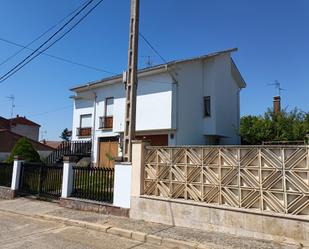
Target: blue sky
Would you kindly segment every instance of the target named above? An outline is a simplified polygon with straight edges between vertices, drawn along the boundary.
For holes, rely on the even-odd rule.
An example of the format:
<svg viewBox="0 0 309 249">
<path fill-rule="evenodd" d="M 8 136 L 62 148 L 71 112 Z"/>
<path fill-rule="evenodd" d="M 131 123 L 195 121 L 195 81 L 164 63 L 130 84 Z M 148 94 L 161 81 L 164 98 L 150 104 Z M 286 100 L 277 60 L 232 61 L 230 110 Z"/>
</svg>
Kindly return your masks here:
<svg viewBox="0 0 309 249">
<path fill-rule="evenodd" d="M 239 51 L 234 53 L 233 57 L 248 85 L 241 93 L 241 114 L 262 114 L 272 103 L 272 98 L 277 92 L 274 88 L 267 85 L 277 80 L 281 82 L 284 89 L 283 96 L 283 106 L 289 109 L 296 107 L 309 112 L 308 94 L 309 90 L 309 1 L 305 0 L 218 0 L 214 1 L 204 0 L 154 0 L 141 0 L 140 30 L 167 60 L 181 59 L 208 53 L 233 47 L 238 47 Z M 16 97 L 16 106 L 14 113 L 26 116 L 42 125 L 41 131 L 47 131 L 44 138 L 57 140 L 61 131 L 66 127 L 70 128 L 72 120 L 72 101 L 68 98 L 72 94 L 68 88 L 79 84 L 109 76 L 108 74 L 65 63 L 42 55 L 28 65 L 12 77 L 0 84 L 0 116 L 10 117 L 10 103 L 6 97 L 12 94 Z M 48 53 L 113 72 L 121 72 L 126 69 L 128 40 L 129 0 L 104 0 L 99 7 L 67 36 L 47 51 Z M 26 44 L 42 33 L 84 2 L 80 0 L 26 0 L 1 0 L 0 19 L 0 37 L 17 43 Z M 144 67 L 147 60 L 145 56 L 150 56 L 155 64 L 163 62 L 140 40 L 140 66 Z M 19 49 L 0 41 L 0 63 Z M 30 52 L 26 51 L 0 67 L 0 75 L 4 74 Z M 32 47 L 39 46 L 37 42 Z"/>
</svg>

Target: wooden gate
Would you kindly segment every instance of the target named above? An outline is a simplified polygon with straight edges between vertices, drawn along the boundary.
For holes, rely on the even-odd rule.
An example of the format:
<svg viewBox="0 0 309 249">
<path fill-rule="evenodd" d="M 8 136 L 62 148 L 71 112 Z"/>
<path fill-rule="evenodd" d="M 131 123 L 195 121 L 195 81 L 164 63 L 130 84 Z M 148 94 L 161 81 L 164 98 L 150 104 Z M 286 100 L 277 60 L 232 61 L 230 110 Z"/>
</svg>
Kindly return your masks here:
<svg viewBox="0 0 309 249">
<path fill-rule="evenodd" d="M 110 168 L 114 168 L 115 158 L 119 157 L 118 156 L 118 138 L 104 138 L 99 141 L 99 158 L 98 165 L 99 167 Z"/>
</svg>

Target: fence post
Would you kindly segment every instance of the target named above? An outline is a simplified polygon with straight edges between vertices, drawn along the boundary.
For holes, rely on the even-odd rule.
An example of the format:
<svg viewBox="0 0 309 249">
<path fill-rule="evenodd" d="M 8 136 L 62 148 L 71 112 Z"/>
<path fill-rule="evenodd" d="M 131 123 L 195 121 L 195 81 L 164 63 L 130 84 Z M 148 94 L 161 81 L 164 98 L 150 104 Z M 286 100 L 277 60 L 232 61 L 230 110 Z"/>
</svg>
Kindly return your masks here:
<svg viewBox="0 0 309 249">
<path fill-rule="evenodd" d="M 61 197 L 63 198 L 67 198 L 71 195 L 73 188 L 73 166 L 75 166 L 76 165 L 75 160 L 76 158 L 72 156 L 65 156 L 63 159 L 63 171 L 62 188 Z"/>
<path fill-rule="evenodd" d="M 148 142 L 142 141 L 132 141 L 132 163 L 119 163 L 115 165 L 114 191 L 113 205 L 124 208 L 130 208 L 131 204 L 131 196 L 139 197 L 143 193 L 144 181 L 144 158 L 145 146 L 148 145 Z"/>
<path fill-rule="evenodd" d="M 13 171 L 12 176 L 11 189 L 15 191 L 18 190 L 19 186 L 21 171 L 22 163 L 24 162 L 23 158 L 19 156 L 15 156 L 14 158 Z"/>
<path fill-rule="evenodd" d="M 143 194 L 144 194 L 144 172 L 145 168 L 144 164 L 145 160 L 145 147 L 151 144 L 147 141 L 133 141 L 132 144 L 132 181 L 131 179 L 132 184 L 131 191 L 131 197 L 138 197 Z"/>
</svg>

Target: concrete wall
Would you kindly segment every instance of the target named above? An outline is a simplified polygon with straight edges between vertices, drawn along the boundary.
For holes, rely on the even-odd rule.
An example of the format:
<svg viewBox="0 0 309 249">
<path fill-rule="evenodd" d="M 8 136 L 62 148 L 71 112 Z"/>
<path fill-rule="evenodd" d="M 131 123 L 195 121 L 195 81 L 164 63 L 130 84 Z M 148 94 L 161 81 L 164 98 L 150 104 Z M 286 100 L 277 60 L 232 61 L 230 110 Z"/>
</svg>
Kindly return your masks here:
<svg viewBox="0 0 309 249">
<path fill-rule="evenodd" d="M 176 78 L 178 82 L 177 87 L 176 101 L 177 113 L 176 124 L 177 130 L 176 145 L 201 145 L 206 143 L 204 135 L 212 135 L 221 136 L 220 144 L 239 144 L 240 140 L 238 135 L 239 125 L 239 87 L 233 77 L 231 72 L 232 62 L 229 54 L 219 56 L 201 61 L 195 61 L 182 64 L 174 69 L 177 74 Z M 204 117 L 204 105 L 203 100 L 204 96 L 210 96 L 211 100 L 211 117 Z"/>
<path fill-rule="evenodd" d="M 279 241 L 287 243 L 295 243 L 303 241 L 309 241 L 309 216 L 299 218 L 289 215 L 278 215 L 263 213 L 246 212 L 245 210 L 222 207 L 221 208 L 197 204 L 189 201 L 175 201 L 157 198 L 137 197 L 131 197 L 131 201 L 130 218 L 135 219 L 161 223 L 176 226 L 228 233 L 235 235 L 253 237 L 253 238 Z"/>
<path fill-rule="evenodd" d="M 15 125 L 17 126 L 12 126 L 11 129 L 11 131 L 17 134 L 24 136 L 33 140 L 38 141 L 39 139 L 39 131 L 40 127 L 36 126 L 32 126 L 20 124 Z"/>
</svg>

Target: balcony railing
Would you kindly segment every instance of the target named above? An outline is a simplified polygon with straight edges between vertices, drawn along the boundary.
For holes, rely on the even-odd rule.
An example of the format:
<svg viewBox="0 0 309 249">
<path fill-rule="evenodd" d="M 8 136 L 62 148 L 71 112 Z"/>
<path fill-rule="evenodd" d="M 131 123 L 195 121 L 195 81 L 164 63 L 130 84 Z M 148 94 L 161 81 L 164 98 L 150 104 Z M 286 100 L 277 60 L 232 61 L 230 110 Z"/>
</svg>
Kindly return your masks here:
<svg viewBox="0 0 309 249">
<path fill-rule="evenodd" d="M 84 137 L 90 137 L 91 135 L 92 128 L 90 127 L 87 127 L 83 128 L 77 128 L 77 136 Z"/>
<path fill-rule="evenodd" d="M 112 129 L 113 127 L 113 116 L 109 116 L 107 117 L 99 117 L 99 128 L 102 129 Z"/>
</svg>

